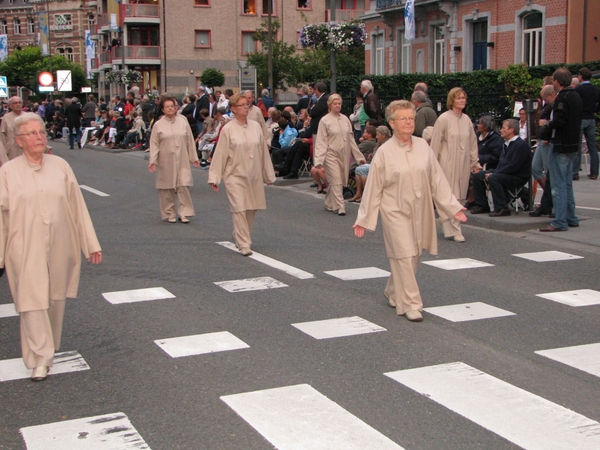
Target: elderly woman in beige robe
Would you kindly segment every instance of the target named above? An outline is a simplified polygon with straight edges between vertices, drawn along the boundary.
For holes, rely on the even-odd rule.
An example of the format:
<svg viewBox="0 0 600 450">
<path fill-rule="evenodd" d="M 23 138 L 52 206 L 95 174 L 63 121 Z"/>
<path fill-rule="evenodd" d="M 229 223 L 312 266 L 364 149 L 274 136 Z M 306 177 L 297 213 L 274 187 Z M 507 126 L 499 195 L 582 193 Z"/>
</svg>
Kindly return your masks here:
<svg viewBox="0 0 600 450">
<path fill-rule="evenodd" d="M 60 346 L 65 299 L 77 297 L 80 274 L 81 252 L 91 264 L 99 264 L 102 259 L 101 249 L 77 180 L 69 164 L 59 157 L 45 153 L 47 149 L 46 131 L 44 123 L 38 115 L 33 113 L 22 113 L 15 121 L 15 140 L 24 153 L 0 167 L 0 267 L 5 267 L 15 307 L 20 316 L 21 344 L 23 360 L 27 368 L 33 369 L 31 380 L 38 381 L 44 380 L 53 362 L 54 353 Z"/>
<path fill-rule="evenodd" d="M 466 93 L 462 88 L 457 87 L 450 90 L 447 99 L 447 111 L 438 118 L 434 126 L 430 145 L 434 152 L 451 187 L 454 195 L 463 205 L 466 201 L 471 173 L 476 173 L 480 171 L 481 167 L 478 161 L 478 143 L 470 117 L 462 112 L 466 105 L 467 98 Z M 456 242 L 465 242 L 459 222 L 453 216 L 449 216 L 440 210 L 440 220 L 444 235 L 446 239 L 452 239 Z"/>
<path fill-rule="evenodd" d="M 463 223 L 467 220 L 461 204 L 456 200 L 433 152 L 424 139 L 412 135 L 415 124 L 415 108 L 409 101 L 401 100 L 390 103 L 386 110 L 386 117 L 394 133 L 392 137 L 380 147 L 373 158 L 354 228 L 355 235 L 360 238 L 366 230 L 375 231 L 379 214 L 381 215 L 386 252 L 390 262 L 391 272 L 384 294 L 398 315 L 405 315 L 408 320 L 418 322 L 423 320 L 421 312 L 423 305 L 416 279 L 416 272 L 422 250 L 426 249 L 432 254 L 437 254 L 437 239 L 433 206 Z"/>
<path fill-rule="evenodd" d="M 195 212 L 189 189 L 193 182 L 190 163 L 199 168 L 200 163 L 196 151 L 194 138 L 187 119 L 183 116 L 178 114 L 178 105 L 176 99 L 171 97 L 163 97 L 160 106 L 165 114 L 155 123 L 152 129 L 150 147 L 149 172 L 154 173 L 157 168 L 156 187 L 159 191 L 159 200 L 162 219 L 172 223 L 177 223 L 177 212 L 182 223 L 189 223 L 189 217 L 194 216 Z M 177 194 L 178 202 L 178 211 L 175 210 L 175 194 Z"/>
<path fill-rule="evenodd" d="M 353 156 L 357 163 L 364 164 L 365 160 L 354 139 L 352 124 L 346 116 L 341 114 L 342 100 L 338 94 L 331 94 L 327 101 L 330 112 L 322 118 L 319 124 L 313 158 L 314 166 L 318 169 L 324 167 L 329 186 L 324 202 L 325 210 L 336 212 L 341 216 L 346 215 L 343 193 L 343 187 L 347 185 L 349 174 L 350 156 Z"/>
<path fill-rule="evenodd" d="M 255 216 L 257 210 L 266 209 L 266 201 L 264 189 L 264 183 L 271 185 L 276 179 L 262 128 L 259 124 L 248 117 L 248 103 L 242 94 L 235 94 L 230 99 L 230 107 L 235 114 L 235 118 L 223 126 L 217 146 L 211 162 L 208 179 L 208 183 L 214 191 L 218 193 L 220 181 L 224 181 L 233 221 L 233 240 L 243 256 L 251 256 L 251 233 Z"/>
</svg>

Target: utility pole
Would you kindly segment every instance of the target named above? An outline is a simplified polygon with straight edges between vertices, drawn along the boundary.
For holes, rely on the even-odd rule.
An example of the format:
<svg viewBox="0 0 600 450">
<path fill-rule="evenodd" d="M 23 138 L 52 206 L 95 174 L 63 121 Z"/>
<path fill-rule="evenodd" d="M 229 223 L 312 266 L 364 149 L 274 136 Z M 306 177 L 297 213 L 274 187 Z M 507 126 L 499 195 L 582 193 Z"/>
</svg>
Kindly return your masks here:
<svg viewBox="0 0 600 450">
<path fill-rule="evenodd" d="M 330 93 L 335 93 L 337 88 L 336 83 L 336 53 L 332 46 L 330 53 Z M 336 10 L 336 0 L 330 0 L 330 23 L 335 22 Z M 333 41 L 333 37 L 330 37 L 330 41 Z M 330 42 L 331 45 L 333 42 Z"/>
<path fill-rule="evenodd" d="M 268 0 L 268 37 L 267 35 L 268 43 L 268 83 L 271 88 L 272 97 L 273 99 L 275 95 L 275 89 L 273 85 L 273 62 L 272 58 L 273 46 L 272 18 L 272 10 L 273 0 Z M 260 93 L 256 93 L 256 97 L 258 97 Z"/>
</svg>

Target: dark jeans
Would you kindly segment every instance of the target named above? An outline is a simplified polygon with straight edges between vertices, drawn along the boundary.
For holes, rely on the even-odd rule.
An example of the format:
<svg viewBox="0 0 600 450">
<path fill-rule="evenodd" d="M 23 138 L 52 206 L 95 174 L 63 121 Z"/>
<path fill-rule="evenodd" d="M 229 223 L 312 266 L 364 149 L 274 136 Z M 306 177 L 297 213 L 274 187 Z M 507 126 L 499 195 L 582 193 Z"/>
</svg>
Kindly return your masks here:
<svg viewBox="0 0 600 450">
<path fill-rule="evenodd" d="M 289 173 L 293 173 L 297 174 L 304 160 L 310 158 L 310 148 L 309 144 L 301 142 L 302 141 L 298 140 L 291 146 L 284 160 L 284 161 L 281 165 L 282 167 L 279 171 L 280 175 L 286 175 Z"/>
<path fill-rule="evenodd" d="M 70 126 L 68 127 L 69 133 L 69 145 L 71 149 L 74 148 L 74 141 L 75 139 L 79 146 L 79 144 L 81 141 L 81 127 L 74 127 Z"/>
<path fill-rule="evenodd" d="M 508 198 L 506 192 L 508 190 L 513 190 L 522 187 L 527 181 L 513 175 L 501 174 L 497 174 L 492 171 L 481 171 L 473 176 L 473 182 L 475 201 L 476 206 L 487 207 L 487 201 L 485 175 L 491 173 L 487 181 L 492 197 L 495 211 L 508 208 Z"/>
</svg>

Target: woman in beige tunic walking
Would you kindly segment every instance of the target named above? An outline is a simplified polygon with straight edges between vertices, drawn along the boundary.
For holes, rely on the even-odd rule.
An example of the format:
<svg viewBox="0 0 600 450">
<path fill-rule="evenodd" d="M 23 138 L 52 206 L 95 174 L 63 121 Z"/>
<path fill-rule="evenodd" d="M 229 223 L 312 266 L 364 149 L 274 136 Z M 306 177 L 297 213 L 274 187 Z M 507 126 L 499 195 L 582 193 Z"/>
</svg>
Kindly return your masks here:
<svg viewBox="0 0 600 450">
<path fill-rule="evenodd" d="M 341 216 L 346 215 L 343 193 L 343 188 L 346 184 L 349 176 L 350 156 L 352 155 L 358 164 L 364 164 L 365 160 L 354 139 L 352 124 L 346 116 L 341 114 L 342 100 L 338 94 L 331 94 L 327 101 L 329 109 L 329 113 L 323 117 L 319 123 L 316 142 L 314 149 L 314 165 L 317 169 L 324 167 L 329 186 L 324 202 L 324 206 L 328 211 L 337 212 Z"/>
<path fill-rule="evenodd" d="M 415 125 L 415 108 L 408 100 L 393 101 L 386 109 L 386 116 L 394 133 L 392 137 L 380 147 L 373 158 L 354 228 L 355 235 L 360 238 L 364 236 L 365 230 L 375 231 L 379 214 L 381 215 L 386 252 L 390 262 L 391 272 L 384 293 L 390 306 L 395 307 L 397 315 L 405 315 L 408 320 L 418 322 L 423 320 L 421 312 L 423 305 L 416 279 L 417 267 L 423 248 L 433 254 L 437 254 L 437 240 L 433 205 L 443 212 L 461 222 L 467 221 L 462 206 L 452 194 L 450 187 L 433 152 L 424 139 L 412 135 Z"/>
<path fill-rule="evenodd" d="M 213 156 L 209 172 L 208 183 L 215 192 L 219 190 L 218 185 L 224 181 L 233 221 L 233 240 L 243 256 L 251 256 L 251 233 L 256 211 L 260 209 L 266 209 L 266 201 L 264 189 L 264 183 L 271 185 L 276 179 L 262 128 L 258 123 L 248 118 L 248 103 L 242 94 L 235 94 L 230 99 L 230 106 L 235 115 L 235 119 L 223 126 L 215 152 Z"/>
<path fill-rule="evenodd" d="M 0 267 L 5 267 L 15 307 L 20 316 L 21 344 L 23 359 L 26 367 L 33 370 L 31 378 L 35 381 L 44 380 L 53 362 L 54 352 L 60 348 L 65 299 L 77 297 L 80 274 L 81 252 L 91 264 L 99 264 L 102 259 L 101 249 L 75 175 L 67 162 L 59 157 L 47 154 L 46 127 L 39 116 L 33 113 L 24 113 L 15 120 L 15 140 L 24 153 L 0 167 Z"/>
<path fill-rule="evenodd" d="M 473 125 L 469 116 L 463 113 L 467 100 L 466 92 L 461 88 L 457 87 L 450 90 L 447 99 L 448 110 L 439 117 L 434 126 L 433 133 L 430 144 L 452 189 L 453 194 L 461 203 L 465 204 L 468 191 L 469 181 L 471 173 L 476 173 L 480 171 L 481 167 L 478 161 L 478 147 Z M 464 242 L 465 238 L 463 236 L 459 221 L 441 211 L 439 215 L 445 239 L 452 239 L 456 242 Z"/>
<path fill-rule="evenodd" d="M 189 217 L 196 215 L 189 191 L 189 187 L 193 185 L 190 163 L 197 167 L 200 165 L 195 146 L 193 135 L 187 119 L 183 116 L 179 115 L 177 110 L 178 106 L 177 101 L 172 97 L 163 97 L 159 107 L 163 109 L 164 115 L 154 125 L 152 129 L 150 147 L 149 172 L 154 173 L 157 168 L 156 187 L 159 191 L 159 200 L 162 219 L 172 223 L 177 223 L 177 212 L 182 223 L 189 223 Z M 175 210 L 175 194 L 177 194 L 178 202 L 178 211 Z"/>
</svg>

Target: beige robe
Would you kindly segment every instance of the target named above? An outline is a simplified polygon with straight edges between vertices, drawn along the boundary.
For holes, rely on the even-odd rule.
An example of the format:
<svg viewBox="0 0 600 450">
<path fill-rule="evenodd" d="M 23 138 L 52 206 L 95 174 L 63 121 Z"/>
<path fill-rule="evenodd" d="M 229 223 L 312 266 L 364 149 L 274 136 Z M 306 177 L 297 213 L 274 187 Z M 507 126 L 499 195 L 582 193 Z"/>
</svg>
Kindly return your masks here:
<svg viewBox="0 0 600 450">
<path fill-rule="evenodd" d="M 157 164 L 156 189 L 175 189 L 182 186 L 193 186 L 193 179 L 190 164 L 198 161 L 193 134 L 186 118 L 178 114 L 171 122 L 165 115 L 154 124 L 151 135 L 149 164 Z"/>
<path fill-rule="evenodd" d="M 17 312 L 48 309 L 50 300 L 60 300 L 77 297 L 82 251 L 86 259 L 93 253 L 101 250 L 93 225 L 75 175 L 66 161 L 57 156 L 44 154 L 41 166 L 31 163 L 23 155 L 3 165 L 0 170 L 0 267 L 5 266 L 11 291 Z"/>
<path fill-rule="evenodd" d="M 439 117 L 434 126 L 433 134 L 430 145 L 433 150 L 452 189 L 452 193 L 460 201 L 466 201 L 471 169 L 479 165 L 478 160 L 478 149 L 477 140 L 471 120 L 466 114 L 458 115 L 451 111 L 447 111 Z"/>
<path fill-rule="evenodd" d="M 276 179 L 269 153 L 264 141 L 264 136 L 261 126 L 252 120 L 248 120 L 246 126 L 235 119 L 223 126 L 216 149 L 211 162 L 208 179 L 208 183 L 218 185 L 223 180 L 225 185 L 231 212 L 235 213 L 250 210 L 266 209 L 266 201 L 264 189 L 264 183 L 270 184 L 274 183 Z"/>
<path fill-rule="evenodd" d="M 433 205 L 451 217 L 463 208 L 453 195 L 440 166 L 432 150 L 423 139 L 412 136 L 413 148 L 401 145 L 394 136 L 380 146 L 372 160 L 366 184 L 355 224 L 371 231 L 376 230 L 378 214 L 381 214 L 386 251 L 388 258 L 396 259 L 419 256 L 424 249 L 433 254 L 437 254 L 437 238 Z"/>
<path fill-rule="evenodd" d="M 2 117 L 2 121 L 0 127 L 0 166 L 9 160 L 11 160 L 22 154 L 22 150 L 16 143 L 14 137 L 15 133 L 14 122 L 17 117 L 13 112 L 9 112 Z"/>
<path fill-rule="evenodd" d="M 261 111 L 257 106 L 252 105 L 249 109 L 249 113 L 248 114 L 247 119 L 252 120 L 258 123 L 261 127 L 264 137 L 265 141 L 265 145 L 269 146 L 273 135 L 268 129 L 265 121 Z"/>
</svg>

